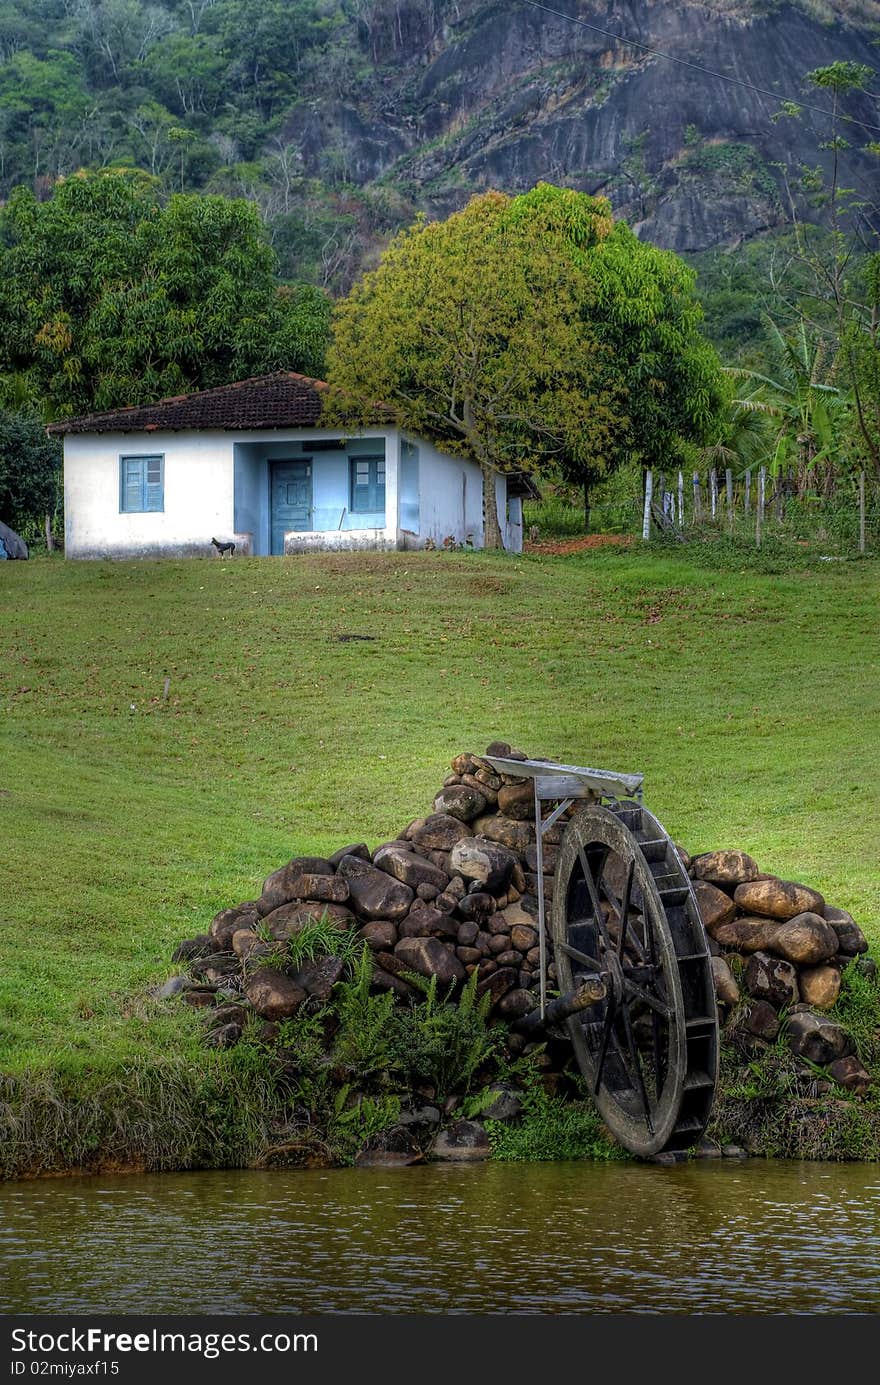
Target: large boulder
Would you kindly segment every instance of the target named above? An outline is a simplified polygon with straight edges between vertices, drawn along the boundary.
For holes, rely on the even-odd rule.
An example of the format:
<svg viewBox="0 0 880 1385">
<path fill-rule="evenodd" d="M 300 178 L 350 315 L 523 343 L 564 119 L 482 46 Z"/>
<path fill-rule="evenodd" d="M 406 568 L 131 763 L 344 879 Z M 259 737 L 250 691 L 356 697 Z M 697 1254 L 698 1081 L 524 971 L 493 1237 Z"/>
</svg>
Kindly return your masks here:
<svg viewBox="0 0 880 1385">
<path fill-rule="evenodd" d="M 458 1120 L 439 1133 L 431 1152 L 431 1158 L 446 1161 L 471 1161 L 488 1159 L 492 1151 L 484 1126 L 480 1122 L 463 1120 Z"/>
<path fill-rule="evenodd" d="M 744 1023 L 745 1031 L 751 1035 L 770 1043 L 777 1037 L 780 1027 L 779 1017 L 775 1009 L 766 1000 L 754 1000 L 750 1005 Z"/>
<path fill-rule="evenodd" d="M 484 838 L 474 837 L 458 841 L 450 852 L 450 868 L 466 878 L 477 882 L 490 894 L 498 895 L 508 887 L 517 858 L 508 848 Z"/>
<path fill-rule="evenodd" d="M 744 986 L 748 994 L 756 999 L 766 1000 L 776 1008 L 789 1007 L 799 1002 L 799 991 L 796 969 L 789 961 L 759 951 L 752 955 L 746 968 L 744 978 Z"/>
<path fill-rule="evenodd" d="M 738 907 L 747 913 L 760 915 L 782 920 L 787 920 L 806 912 L 822 914 L 825 902 L 823 896 L 809 887 L 799 883 L 768 877 L 738 885 L 735 891 L 734 899 Z"/>
<path fill-rule="evenodd" d="M 813 966 L 834 956 L 838 950 L 838 939 L 834 928 L 817 913 L 805 912 L 776 925 L 769 945 L 772 951 L 790 961 L 799 965 Z"/>
<path fill-rule="evenodd" d="M 340 980 L 344 970 L 344 963 L 339 957 L 323 956 L 307 962 L 295 974 L 294 980 L 314 999 L 322 1003 L 328 1002 L 334 985 Z"/>
<path fill-rule="evenodd" d="M 487 797 L 477 788 L 462 783 L 444 788 L 436 797 L 433 804 L 435 813 L 449 815 L 464 822 L 469 822 L 485 813 L 488 805 Z"/>
<path fill-rule="evenodd" d="M 791 1051 L 797 1056 L 803 1057 L 818 1065 L 824 1065 L 852 1053 L 852 1042 L 844 1028 L 827 1017 L 804 1010 L 788 1017 L 788 1038 Z"/>
<path fill-rule="evenodd" d="M 736 906 L 730 896 L 716 886 L 708 882 L 698 880 L 694 882 L 693 888 L 701 918 L 707 931 L 714 936 L 715 929 L 729 922 L 736 915 Z"/>
<path fill-rule="evenodd" d="M 398 924 L 399 938 L 412 937 L 441 937 L 457 941 L 458 921 L 443 911 L 428 905 L 422 905 L 418 908 L 413 907 L 405 919 Z"/>
<path fill-rule="evenodd" d="M 399 920 L 405 917 L 414 899 L 414 889 L 357 856 L 347 856 L 339 863 L 338 872 L 347 882 L 352 906 L 358 917 L 365 921 L 374 919 Z"/>
<path fill-rule="evenodd" d="M 389 951 L 396 945 L 399 936 L 397 925 L 389 920 L 376 920 L 364 924 L 355 935 L 358 941 L 366 942 L 371 949 L 378 952 Z"/>
<path fill-rule="evenodd" d="M 282 905 L 289 902 L 297 897 L 293 888 L 304 874 L 320 874 L 333 875 L 335 869 L 326 858 L 310 857 L 296 857 L 264 879 L 261 897 L 255 907 L 263 917 Z"/>
<path fill-rule="evenodd" d="M 490 840 L 498 842 L 519 856 L 524 855 L 531 842 L 533 833 L 528 823 L 511 818 L 501 814 L 479 816 L 473 823 L 475 833 Z"/>
<path fill-rule="evenodd" d="M 489 919 L 496 911 L 496 904 L 494 896 L 482 890 L 477 890 L 463 896 L 457 906 L 457 913 L 464 920 L 482 923 Z"/>
<path fill-rule="evenodd" d="M 436 977 L 439 985 L 445 986 L 455 982 L 464 980 L 466 975 L 464 967 L 455 954 L 454 950 L 434 937 L 401 938 L 394 951 L 395 958 L 407 969 L 429 978 Z"/>
<path fill-rule="evenodd" d="M 715 925 L 710 931 L 713 939 L 721 946 L 746 955 L 756 952 L 769 949 L 778 924 L 774 921 L 764 918 L 739 916 L 719 925 Z"/>
<path fill-rule="evenodd" d="M 174 950 L 171 957 L 172 962 L 186 962 L 206 957 L 215 952 L 223 950 L 219 942 L 208 934 L 198 934 L 194 938 L 181 941 Z"/>
<path fill-rule="evenodd" d="M 498 808 L 500 813 L 517 820 L 530 820 L 534 818 L 535 806 L 533 781 L 529 779 L 517 784 L 510 784 L 504 783 L 498 792 Z"/>
<path fill-rule="evenodd" d="M 738 1003 L 740 996 L 740 990 L 735 978 L 727 962 L 722 957 L 712 956 L 710 961 L 716 997 L 721 1004 L 732 1006 Z"/>
<path fill-rule="evenodd" d="M 752 857 L 741 851 L 735 850 L 722 850 L 701 854 L 691 860 L 690 867 L 693 878 L 705 881 L 718 886 L 729 887 L 755 880 L 760 872 L 757 863 Z"/>
<path fill-rule="evenodd" d="M 316 873 L 304 873 L 291 884 L 291 898 L 313 901 L 321 901 L 345 904 L 349 897 L 349 888 L 346 880 L 341 876 Z"/>
<path fill-rule="evenodd" d="M 447 813 L 436 813 L 416 822 L 408 830 L 407 835 L 417 848 L 424 851 L 434 850 L 450 851 L 460 839 L 472 836 L 471 828 L 459 819 Z"/>
<path fill-rule="evenodd" d="M 255 972 L 245 983 L 245 996 L 261 1018 L 272 1021 L 283 1019 L 293 1015 L 307 998 L 308 992 L 294 978 L 274 968 L 264 967 Z"/>
<path fill-rule="evenodd" d="M 372 864 L 415 891 L 424 885 L 433 886 L 440 894 L 449 883 L 449 876 L 429 860 L 411 850 L 390 843 L 375 852 Z"/>
<path fill-rule="evenodd" d="M 829 1075 L 840 1085 L 846 1089 L 860 1095 L 868 1090 L 872 1082 L 871 1075 L 854 1054 L 836 1059 L 828 1065 Z"/>
<path fill-rule="evenodd" d="M 824 918 L 832 927 L 837 935 L 839 952 L 847 956 L 853 956 L 866 952 L 868 948 L 867 939 L 859 926 L 847 911 L 826 904 L 824 910 Z"/>
<path fill-rule="evenodd" d="M 484 975 L 477 988 L 477 994 L 481 997 L 488 993 L 490 997 L 490 1008 L 494 1007 L 506 993 L 516 986 L 518 978 L 518 971 L 513 968 L 501 968 Z"/>
<path fill-rule="evenodd" d="M 839 996 L 841 983 L 839 970 L 836 966 L 821 965 L 800 968 L 798 982 L 802 1001 L 816 1009 L 829 1010 L 833 1007 Z"/>
<path fill-rule="evenodd" d="M 300 933 L 307 924 L 323 920 L 327 921 L 338 931 L 344 931 L 352 927 L 355 922 L 354 916 L 346 906 L 331 903 L 307 902 L 293 900 L 279 907 L 266 916 L 263 922 L 273 938 L 279 941 L 286 941 Z"/>
<path fill-rule="evenodd" d="M 498 1012 L 510 1021 L 517 1019 L 527 1014 L 536 1008 L 536 1002 L 530 991 L 520 987 L 515 987 L 507 991 L 498 1002 L 497 1006 Z"/>
</svg>

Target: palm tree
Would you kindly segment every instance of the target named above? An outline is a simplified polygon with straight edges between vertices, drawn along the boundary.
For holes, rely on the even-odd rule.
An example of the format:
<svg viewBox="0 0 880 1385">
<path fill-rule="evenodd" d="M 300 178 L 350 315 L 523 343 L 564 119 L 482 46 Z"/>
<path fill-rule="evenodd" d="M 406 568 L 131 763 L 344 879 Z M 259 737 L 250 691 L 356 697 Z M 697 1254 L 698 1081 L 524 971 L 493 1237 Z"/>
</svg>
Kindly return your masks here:
<svg viewBox="0 0 880 1385">
<path fill-rule="evenodd" d="M 756 415 L 767 421 L 767 448 L 765 456 L 756 459 L 766 463 L 774 477 L 784 476 L 793 467 L 799 496 L 816 487 L 825 497 L 832 492 L 843 458 L 843 441 L 851 400 L 848 392 L 829 382 L 826 345 L 821 337 L 812 338 L 802 322 L 790 339 L 771 320 L 768 324 L 770 364 L 773 376 L 738 367 L 728 368 L 730 376 L 751 382 L 753 390 L 733 402 L 735 411 Z"/>
</svg>

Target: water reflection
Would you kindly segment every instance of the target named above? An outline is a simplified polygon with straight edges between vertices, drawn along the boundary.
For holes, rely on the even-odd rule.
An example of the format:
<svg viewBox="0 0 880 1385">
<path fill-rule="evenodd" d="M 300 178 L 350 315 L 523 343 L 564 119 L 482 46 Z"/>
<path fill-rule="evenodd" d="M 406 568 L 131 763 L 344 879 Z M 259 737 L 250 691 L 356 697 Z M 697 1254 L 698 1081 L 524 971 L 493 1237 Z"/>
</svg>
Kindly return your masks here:
<svg viewBox="0 0 880 1385">
<path fill-rule="evenodd" d="M 748 1162 L 701 1163 L 677 1167 L 593 1164 L 437 1166 L 393 1170 L 235 1172 L 43 1181 L 0 1185 L 0 1311 L 13 1312 L 509 1313 L 656 1312 L 880 1312 L 880 1170 L 877 1166 Z"/>
</svg>

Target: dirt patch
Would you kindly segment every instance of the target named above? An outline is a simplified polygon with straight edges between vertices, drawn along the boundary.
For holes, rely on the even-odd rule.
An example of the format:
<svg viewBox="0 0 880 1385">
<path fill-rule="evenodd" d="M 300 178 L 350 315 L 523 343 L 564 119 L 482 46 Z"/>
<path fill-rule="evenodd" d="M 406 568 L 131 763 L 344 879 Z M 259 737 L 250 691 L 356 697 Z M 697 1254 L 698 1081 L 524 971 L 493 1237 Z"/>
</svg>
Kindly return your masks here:
<svg viewBox="0 0 880 1385">
<path fill-rule="evenodd" d="M 593 534 L 564 540 L 533 543 L 525 541 L 522 551 L 527 554 L 568 555 L 582 551 L 610 546 L 629 546 L 632 542 L 632 536 L 607 534 Z"/>
</svg>

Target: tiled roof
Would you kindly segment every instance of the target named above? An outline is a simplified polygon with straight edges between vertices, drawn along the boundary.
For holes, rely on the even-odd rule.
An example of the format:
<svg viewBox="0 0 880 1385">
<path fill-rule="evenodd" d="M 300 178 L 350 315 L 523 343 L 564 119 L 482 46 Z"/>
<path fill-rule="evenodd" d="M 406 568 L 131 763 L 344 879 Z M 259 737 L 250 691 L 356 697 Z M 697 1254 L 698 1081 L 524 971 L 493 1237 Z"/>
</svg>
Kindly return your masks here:
<svg viewBox="0 0 880 1385">
<path fill-rule="evenodd" d="M 319 422 L 322 406 L 322 393 L 327 387 L 324 382 L 291 372 L 281 371 L 200 392 L 163 399 L 153 404 L 127 407 L 59 421 L 50 425 L 47 431 L 52 434 L 212 429 L 248 430 L 316 427 Z"/>
</svg>

